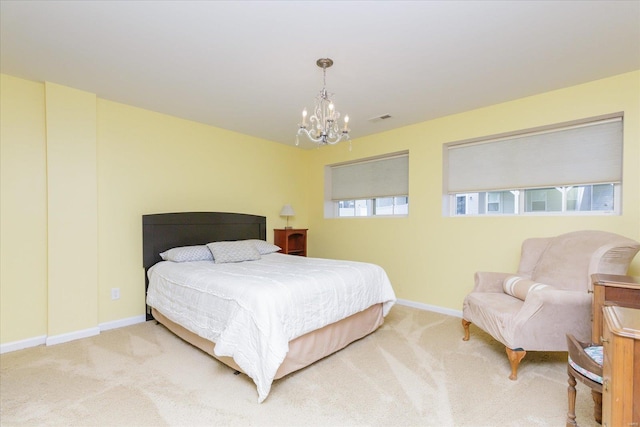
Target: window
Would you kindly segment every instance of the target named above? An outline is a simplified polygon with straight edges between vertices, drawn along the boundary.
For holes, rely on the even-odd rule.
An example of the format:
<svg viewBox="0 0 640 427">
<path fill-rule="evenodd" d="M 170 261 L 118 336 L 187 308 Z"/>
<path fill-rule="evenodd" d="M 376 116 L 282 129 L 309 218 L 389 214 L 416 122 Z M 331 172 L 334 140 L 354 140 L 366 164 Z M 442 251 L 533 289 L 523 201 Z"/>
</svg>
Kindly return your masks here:
<svg viewBox="0 0 640 427">
<path fill-rule="evenodd" d="M 408 214 L 408 152 L 403 152 L 354 162 L 327 166 L 325 170 L 325 217 L 359 217 L 382 216 L 399 216 Z"/>
<path fill-rule="evenodd" d="M 520 132 L 516 134 L 497 136 L 485 139 L 446 144 L 444 148 L 444 201 L 443 212 L 450 216 L 521 214 L 529 215 L 542 214 L 619 214 L 621 185 L 623 122 L 621 113 L 604 117 Z"/>
<path fill-rule="evenodd" d="M 457 200 L 456 209 L 456 214 L 461 215 L 463 215 L 467 213 L 467 205 L 466 201 L 467 195 L 456 195 Z"/>
<path fill-rule="evenodd" d="M 616 195 L 618 186 L 614 184 L 601 184 L 597 185 L 572 186 L 535 189 L 529 189 L 520 191 L 490 192 L 455 194 L 456 203 L 455 207 L 456 215 L 497 214 L 542 213 L 565 213 L 588 212 L 610 213 L 614 212 L 614 200 L 619 199 Z M 482 200 L 489 200 L 483 210 Z M 524 197 L 519 196 L 524 193 Z"/>
<path fill-rule="evenodd" d="M 502 194 L 501 192 L 491 192 L 487 193 L 487 212 L 500 212 L 501 208 L 501 204 Z"/>
</svg>

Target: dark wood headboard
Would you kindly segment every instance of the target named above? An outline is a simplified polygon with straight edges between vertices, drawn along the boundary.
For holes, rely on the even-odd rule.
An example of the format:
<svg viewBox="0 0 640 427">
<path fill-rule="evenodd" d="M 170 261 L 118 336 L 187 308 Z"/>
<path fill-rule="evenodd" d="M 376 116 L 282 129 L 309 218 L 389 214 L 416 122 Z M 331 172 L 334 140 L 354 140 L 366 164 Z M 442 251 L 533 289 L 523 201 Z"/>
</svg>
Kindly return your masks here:
<svg viewBox="0 0 640 427">
<path fill-rule="evenodd" d="M 145 272 L 145 296 L 148 283 L 147 270 L 161 260 L 160 253 L 166 250 L 176 247 L 194 245 L 202 245 L 216 241 L 226 241 L 252 239 L 266 240 L 266 217 L 246 214 L 215 212 L 185 212 L 183 213 L 172 213 L 143 215 L 143 265 Z"/>
<path fill-rule="evenodd" d="M 183 213 L 172 213 L 143 215 L 143 266 L 146 270 L 161 260 L 159 253 L 178 246 L 201 245 L 216 241 L 225 241 L 251 239 L 259 239 L 266 240 L 266 217 L 246 214 L 213 212 L 187 212 Z"/>
</svg>

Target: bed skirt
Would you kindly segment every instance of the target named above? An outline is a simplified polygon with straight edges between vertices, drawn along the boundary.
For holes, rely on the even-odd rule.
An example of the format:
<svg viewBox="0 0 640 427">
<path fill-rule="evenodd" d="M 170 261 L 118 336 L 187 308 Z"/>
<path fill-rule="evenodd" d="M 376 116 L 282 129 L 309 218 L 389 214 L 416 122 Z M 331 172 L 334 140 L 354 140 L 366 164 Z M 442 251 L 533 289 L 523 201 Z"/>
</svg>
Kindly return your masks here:
<svg viewBox="0 0 640 427">
<path fill-rule="evenodd" d="M 375 304 L 367 309 L 324 327 L 301 336 L 289 342 L 289 350 L 286 357 L 276 373 L 274 379 L 278 379 L 309 365 L 345 347 L 349 344 L 373 332 L 384 323 L 382 304 Z M 160 312 L 152 307 L 152 314 L 155 319 L 180 338 L 204 351 L 228 366 L 238 371 L 243 372 L 231 357 L 223 356 L 215 356 L 214 351 L 215 343 L 199 336 L 167 318 Z"/>
</svg>

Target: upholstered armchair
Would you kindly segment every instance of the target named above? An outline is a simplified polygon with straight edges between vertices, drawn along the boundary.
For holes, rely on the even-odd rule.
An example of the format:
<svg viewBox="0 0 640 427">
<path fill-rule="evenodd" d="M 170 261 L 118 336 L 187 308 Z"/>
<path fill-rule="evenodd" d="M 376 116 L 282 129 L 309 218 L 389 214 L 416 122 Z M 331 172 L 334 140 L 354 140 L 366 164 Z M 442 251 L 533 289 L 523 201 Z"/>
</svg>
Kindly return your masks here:
<svg viewBox="0 0 640 427">
<path fill-rule="evenodd" d="M 570 334 L 580 341 L 589 342 L 591 335 L 591 275 L 597 273 L 625 275 L 632 260 L 640 248 L 640 243 L 622 236 L 608 232 L 587 230 L 568 233 L 555 237 L 526 239 L 522 245 L 518 273 L 476 272 L 475 285 L 471 293 L 466 296 L 463 303 L 463 315 L 464 341 L 469 340 L 469 327 L 471 322 L 505 345 L 511 369 L 510 380 L 516 380 L 519 363 L 528 351 L 567 351 L 566 335 Z"/>
</svg>

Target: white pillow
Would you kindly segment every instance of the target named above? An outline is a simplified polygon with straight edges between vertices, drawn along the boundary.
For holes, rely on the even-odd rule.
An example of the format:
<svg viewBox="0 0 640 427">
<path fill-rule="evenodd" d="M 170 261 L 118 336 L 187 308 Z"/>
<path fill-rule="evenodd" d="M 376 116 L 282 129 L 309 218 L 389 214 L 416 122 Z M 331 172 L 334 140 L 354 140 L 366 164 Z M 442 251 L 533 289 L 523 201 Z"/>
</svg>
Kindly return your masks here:
<svg viewBox="0 0 640 427">
<path fill-rule="evenodd" d="M 270 243 L 263 240 L 255 239 L 250 239 L 248 241 L 253 243 L 258 251 L 261 255 L 264 255 L 280 251 L 282 249 L 278 246 Z"/>
<path fill-rule="evenodd" d="M 527 295 L 531 292 L 538 291 L 544 289 L 552 289 L 553 286 L 535 282 L 536 281 L 517 276 L 509 276 L 504 279 L 503 286 L 504 292 L 521 300 L 525 300 Z"/>
<path fill-rule="evenodd" d="M 159 254 L 163 260 L 168 261 L 178 262 L 201 261 L 212 261 L 213 257 L 209 249 L 204 245 L 197 245 L 193 246 L 186 246 L 173 248 Z"/>
<path fill-rule="evenodd" d="M 257 260 L 261 258 L 260 254 L 253 242 L 248 241 L 229 241 L 215 242 L 206 244 L 210 251 L 216 264 L 248 261 Z"/>
</svg>

